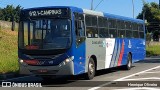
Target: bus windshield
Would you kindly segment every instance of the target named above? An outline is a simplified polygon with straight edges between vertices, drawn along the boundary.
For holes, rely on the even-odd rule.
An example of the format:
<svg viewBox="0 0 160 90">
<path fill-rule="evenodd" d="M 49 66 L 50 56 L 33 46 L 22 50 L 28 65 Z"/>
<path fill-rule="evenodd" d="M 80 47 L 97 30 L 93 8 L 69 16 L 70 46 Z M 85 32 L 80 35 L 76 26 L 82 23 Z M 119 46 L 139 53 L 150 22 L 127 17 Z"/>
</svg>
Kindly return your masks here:
<svg viewBox="0 0 160 90">
<path fill-rule="evenodd" d="M 70 19 L 38 19 L 34 20 L 22 21 L 20 22 L 19 35 L 19 47 L 20 49 L 33 50 L 43 50 L 60 49 L 66 49 L 70 47 L 71 43 L 71 23 Z"/>
</svg>

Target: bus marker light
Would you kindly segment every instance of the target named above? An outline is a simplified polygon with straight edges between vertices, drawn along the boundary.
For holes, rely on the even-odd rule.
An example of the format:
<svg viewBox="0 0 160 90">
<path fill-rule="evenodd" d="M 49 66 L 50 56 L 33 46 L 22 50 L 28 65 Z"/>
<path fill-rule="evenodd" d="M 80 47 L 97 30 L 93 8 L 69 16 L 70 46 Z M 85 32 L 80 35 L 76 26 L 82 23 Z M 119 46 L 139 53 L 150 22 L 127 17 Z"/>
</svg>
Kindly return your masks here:
<svg viewBox="0 0 160 90">
<path fill-rule="evenodd" d="M 79 59 L 82 59 L 82 57 L 79 57 Z"/>
</svg>

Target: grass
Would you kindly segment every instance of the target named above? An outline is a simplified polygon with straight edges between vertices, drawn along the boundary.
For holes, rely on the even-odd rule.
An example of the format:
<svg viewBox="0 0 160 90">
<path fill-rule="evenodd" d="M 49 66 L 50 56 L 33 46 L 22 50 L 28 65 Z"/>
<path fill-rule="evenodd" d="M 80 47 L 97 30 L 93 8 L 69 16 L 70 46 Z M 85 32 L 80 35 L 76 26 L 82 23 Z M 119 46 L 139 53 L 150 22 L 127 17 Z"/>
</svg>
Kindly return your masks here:
<svg viewBox="0 0 160 90">
<path fill-rule="evenodd" d="M 0 71 L 1 75 L 3 73 L 7 73 L 14 72 L 18 71 L 18 60 L 17 45 L 17 41 L 18 33 L 17 31 L 5 30 L 0 30 Z"/>
<path fill-rule="evenodd" d="M 160 55 L 160 45 L 153 45 L 151 46 L 147 46 L 146 51 L 147 56 L 155 56 Z"/>
</svg>

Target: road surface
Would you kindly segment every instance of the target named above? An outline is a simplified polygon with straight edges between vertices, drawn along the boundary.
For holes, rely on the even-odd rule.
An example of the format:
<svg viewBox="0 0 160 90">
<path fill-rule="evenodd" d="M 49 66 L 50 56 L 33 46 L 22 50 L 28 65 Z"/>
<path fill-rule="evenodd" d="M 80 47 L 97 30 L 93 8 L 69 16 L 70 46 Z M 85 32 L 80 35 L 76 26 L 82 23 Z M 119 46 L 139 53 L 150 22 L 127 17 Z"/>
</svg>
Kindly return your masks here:
<svg viewBox="0 0 160 90">
<path fill-rule="evenodd" d="M 123 69 L 124 68 L 114 68 L 105 70 L 101 70 L 97 72 L 96 77 L 92 80 L 86 80 L 81 76 L 72 76 L 66 79 L 66 78 L 57 79 L 49 80 L 44 80 L 41 78 L 33 76 L 28 76 L 5 80 L 5 82 L 12 82 L 31 83 L 41 83 L 42 85 L 42 87 L 36 88 L 29 88 L 32 90 L 129 90 L 127 89 L 134 90 L 160 90 L 160 58 L 147 58 L 147 59 L 133 64 L 133 65 L 132 69 L 128 71 Z M 12 90 L 13 90 L 23 89 L 22 88 L 16 88 L 12 88 Z M 0 90 L 8 90 L 8 88 L 0 88 Z M 23 88 L 24 89 L 22 90 L 28 90 L 28 88 Z"/>
</svg>

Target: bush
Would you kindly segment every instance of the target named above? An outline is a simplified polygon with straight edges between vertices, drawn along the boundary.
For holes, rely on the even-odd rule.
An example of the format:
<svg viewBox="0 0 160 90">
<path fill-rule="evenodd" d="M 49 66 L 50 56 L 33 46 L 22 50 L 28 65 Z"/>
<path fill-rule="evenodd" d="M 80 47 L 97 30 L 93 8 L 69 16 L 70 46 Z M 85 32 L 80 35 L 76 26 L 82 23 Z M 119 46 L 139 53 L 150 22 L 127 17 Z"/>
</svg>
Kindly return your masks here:
<svg viewBox="0 0 160 90">
<path fill-rule="evenodd" d="M 146 48 L 146 52 L 147 56 L 156 56 L 160 55 L 160 46 L 158 45 L 153 45 L 151 46 L 147 46 Z"/>
</svg>

